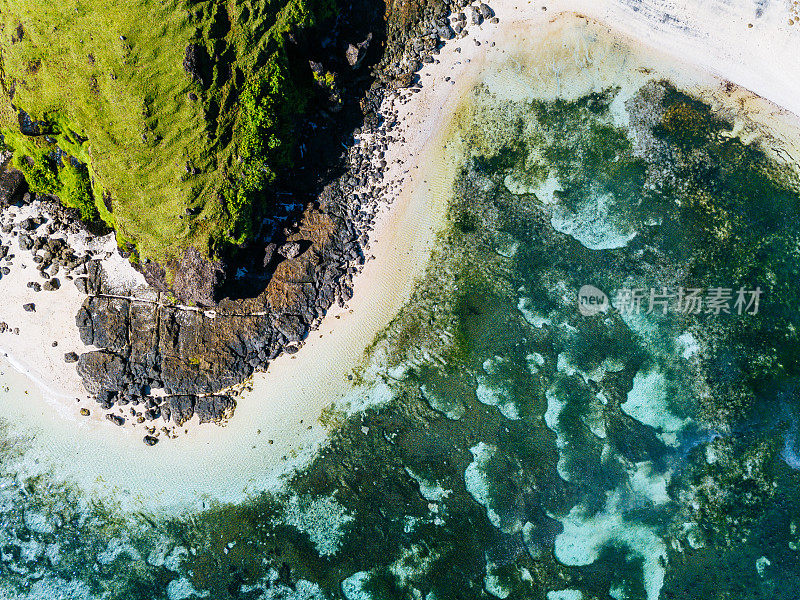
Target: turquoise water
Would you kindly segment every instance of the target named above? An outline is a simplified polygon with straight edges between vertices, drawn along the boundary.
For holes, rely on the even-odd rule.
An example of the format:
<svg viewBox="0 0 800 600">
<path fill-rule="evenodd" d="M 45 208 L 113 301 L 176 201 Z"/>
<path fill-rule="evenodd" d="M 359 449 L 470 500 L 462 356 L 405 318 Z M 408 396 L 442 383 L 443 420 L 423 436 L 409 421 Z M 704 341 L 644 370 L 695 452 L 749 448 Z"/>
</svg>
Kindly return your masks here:
<svg viewBox="0 0 800 600">
<path fill-rule="evenodd" d="M 331 411 L 325 420 L 338 424 L 327 447 L 280 492 L 181 515 L 132 514 L 61 482 L 29 458 L 27 441 L 0 434 L 0 597 L 81 599 L 372 598 L 544 598 L 548 600 L 692 598 L 795 598 L 800 592 L 800 524 L 798 414 L 798 271 L 800 263 L 800 187 L 796 168 L 729 134 L 734 127 L 704 104 L 663 82 L 653 81 L 625 100 L 614 87 L 571 101 L 504 101 L 482 87 L 466 105 L 455 135 L 463 149 L 446 229 L 410 302 L 368 350 L 363 369 L 355 373 L 356 394 L 372 395 L 373 405 L 352 415 Z M 678 289 L 730 289 L 729 313 L 679 311 L 659 303 L 648 313 L 649 290 Z M 585 317 L 578 308 L 578 289 L 590 284 L 611 298 L 605 311 Z M 762 291 L 758 312 L 736 309 L 738 289 Z M 628 311 L 619 290 L 646 290 L 643 311 Z"/>
</svg>

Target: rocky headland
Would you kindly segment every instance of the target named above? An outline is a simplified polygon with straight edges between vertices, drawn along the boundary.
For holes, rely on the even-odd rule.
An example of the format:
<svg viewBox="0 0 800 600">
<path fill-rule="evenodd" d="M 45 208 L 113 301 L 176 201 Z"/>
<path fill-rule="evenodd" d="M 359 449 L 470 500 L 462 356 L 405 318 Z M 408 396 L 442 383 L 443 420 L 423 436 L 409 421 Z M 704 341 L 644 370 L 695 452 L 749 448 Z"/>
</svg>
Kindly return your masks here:
<svg viewBox="0 0 800 600">
<path fill-rule="evenodd" d="M 31 217 L 4 220 L 3 233 L 15 239 L 20 252 L 30 252 L 40 274 L 29 286 L 34 292 L 53 293 L 70 281 L 85 298 L 74 319 L 84 349 L 64 352 L 65 369 L 75 367 L 97 408 L 81 408 L 82 415 L 100 411 L 113 425 L 141 427 L 146 445 L 177 434 L 195 415 L 200 423 L 223 422 L 233 416 L 237 396 L 255 371 L 264 369 L 281 353 L 296 353 L 333 304 L 346 305 L 353 295 L 352 280 L 368 259 L 370 234 L 378 211 L 392 201 L 400 182 L 386 180 L 388 146 L 406 141 L 398 131 L 397 107 L 422 88 L 418 70 L 433 62 L 445 42 L 467 38 L 469 27 L 498 22 L 491 7 L 483 3 L 471 5 L 464 0 L 457 3 L 409 3 L 388 6 L 381 20 L 378 8 L 360 6 L 338 19 L 324 64 L 308 58 L 309 69 L 318 74 L 331 73 L 329 101 L 296 125 L 298 154 L 296 162 L 269 191 L 278 200 L 257 227 L 258 233 L 227 260 L 215 262 L 189 245 L 169 282 L 165 269 L 156 261 L 138 258 L 125 244 L 117 252 L 144 276 L 121 278 L 109 273 L 103 257 L 84 248 L 71 248 L 64 233 L 82 231 L 88 239 L 110 235 L 106 225 L 81 219 L 81 212 L 50 194 L 35 193 L 22 172 L 9 164 L 0 181 L 0 202 L 5 206 L 24 207 Z M 198 48 L 188 47 L 183 66 L 190 75 L 199 68 Z M 373 30 L 365 32 L 345 23 L 356 14 L 368 14 Z M 41 133 L 20 110 L 20 132 L 35 138 Z M 13 268 L 11 243 L 1 250 L 8 269 Z M 14 323 L 0 325 L 9 336 L 14 334 Z M 25 310 L 36 311 L 35 302 L 26 304 Z"/>
</svg>

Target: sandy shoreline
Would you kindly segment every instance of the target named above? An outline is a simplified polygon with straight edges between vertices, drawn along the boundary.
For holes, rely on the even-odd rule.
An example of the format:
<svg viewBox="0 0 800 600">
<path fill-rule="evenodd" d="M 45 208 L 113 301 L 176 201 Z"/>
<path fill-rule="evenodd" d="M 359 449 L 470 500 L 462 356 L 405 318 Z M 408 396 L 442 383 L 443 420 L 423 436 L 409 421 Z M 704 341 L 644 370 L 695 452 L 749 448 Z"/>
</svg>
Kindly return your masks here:
<svg viewBox="0 0 800 600">
<path fill-rule="evenodd" d="M 442 226 L 454 168 L 442 155 L 452 116 L 476 83 L 489 76 L 485 66 L 503 62 L 537 45 L 547 46 L 543 28 L 563 11 L 574 11 L 613 26 L 614 31 L 637 40 L 654 61 L 681 85 L 718 88 L 720 102 L 758 102 L 744 89 L 727 96 L 712 75 L 734 82 L 800 115 L 800 78 L 781 77 L 781 71 L 800 73 L 800 56 L 791 50 L 800 46 L 800 26 L 787 26 L 788 12 L 770 5 L 758 20 L 751 11 L 727 12 L 719 5 L 692 6 L 685 0 L 669 3 L 674 19 L 663 20 L 663 3 L 645 1 L 637 11 L 622 2 L 559 1 L 543 4 L 499 0 L 491 4 L 501 22 L 468 27 L 469 36 L 451 41 L 420 73 L 420 92 L 403 91 L 396 105 L 400 125 L 391 135 L 406 139 L 390 145 L 386 178 L 398 192 L 393 203 L 379 215 L 367 255 L 374 255 L 354 281 L 354 296 L 346 308 L 334 307 L 298 354 L 280 356 L 266 372 L 254 375 L 251 391 L 239 398 L 235 417 L 225 426 L 191 427 L 186 435 L 151 448 L 142 445 L 140 431 L 122 430 L 103 420 L 80 418 L 74 398 L 83 392 L 74 366 L 63 363 L 64 351 L 84 352 L 73 319 L 83 298 L 68 280 L 58 292 L 33 292 L 24 286 L 31 276 L 17 268 L 0 280 L 0 291 L 6 299 L 0 318 L 20 330 L 20 336 L 1 334 L 0 347 L 47 392 L 30 387 L 23 396 L 18 377 L 8 377 L 17 393 L 5 393 L 0 415 L 24 431 L 36 431 L 36 446 L 47 446 L 42 456 L 54 464 L 54 468 L 89 489 L 114 490 L 134 506 L 159 507 L 190 504 L 203 497 L 231 500 L 278 483 L 279 474 L 310 459 L 328 435 L 318 418 L 325 407 L 353 392 L 348 376 L 363 357 L 363 350 L 400 309 L 424 270 L 438 229 Z M 765 103 L 755 118 L 768 122 L 791 117 L 776 107 Z M 37 313 L 24 313 L 23 302 L 37 302 Z M 544 63 L 541 72 L 553 76 Z M 582 68 L 577 56 L 573 68 Z M 388 101 L 383 112 L 393 110 Z"/>
</svg>

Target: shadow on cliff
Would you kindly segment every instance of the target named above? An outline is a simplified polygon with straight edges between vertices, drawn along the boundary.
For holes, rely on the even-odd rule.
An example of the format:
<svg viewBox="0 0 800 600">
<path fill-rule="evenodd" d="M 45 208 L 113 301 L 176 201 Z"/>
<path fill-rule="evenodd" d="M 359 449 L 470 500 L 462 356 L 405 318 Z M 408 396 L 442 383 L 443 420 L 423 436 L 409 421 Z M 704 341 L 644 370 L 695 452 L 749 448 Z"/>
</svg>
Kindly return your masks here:
<svg viewBox="0 0 800 600">
<path fill-rule="evenodd" d="M 354 132 L 369 121 L 372 126 L 379 125 L 378 102 L 371 100 L 370 90 L 376 80 L 372 70 L 383 58 L 387 38 L 386 5 L 381 0 L 356 0 L 334 17 L 314 27 L 287 34 L 287 55 L 293 72 L 313 72 L 321 81 L 327 73 L 334 74 L 334 84 L 329 87 L 317 85 L 310 111 L 295 123 L 295 143 L 291 167 L 280 172 L 275 185 L 265 191 L 254 216 L 256 235 L 243 246 L 229 245 L 222 249 L 223 259 L 215 290 L 215 299 L 241 300 L 260 296 L 264 293 L 280 264 L 312 249 L 343 241 L 318 238 L 333 233 L 327 226 L 322 232 L 306 230 L 312 237 L 298 236 L 303 214 L 320 208 L 319 199 L 326 187 L 333 185 L 346 173 L 346 148 L 352 144 Z M 346 217 L 344 203 L 332 202 L 323 207 L 323 211 L 340 218 L 335 225 L 344 229 L 339 234 L 345 235 Z"/>
</svg>

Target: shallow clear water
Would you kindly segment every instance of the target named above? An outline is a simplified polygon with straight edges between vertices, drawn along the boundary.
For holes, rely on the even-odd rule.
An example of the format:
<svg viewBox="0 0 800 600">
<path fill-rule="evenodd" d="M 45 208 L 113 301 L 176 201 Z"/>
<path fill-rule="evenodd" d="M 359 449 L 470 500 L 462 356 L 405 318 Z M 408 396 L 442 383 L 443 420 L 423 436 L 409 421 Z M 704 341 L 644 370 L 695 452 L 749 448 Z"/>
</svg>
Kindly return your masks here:
<svg viewBox="0 0 800 600">
<path fill-rule="evenodd" d="M 800 182 L 796 169 L 733 134 L 730 118 L 651 74 L 628 75 L 615 86 L 614 65 L 590 84 L 535 97 L 497 75 L 488 76 L 457 113 L 448 150 L 458 169 L 445 229 L 413 297 L 366 352 L 352 392 L 326 412 L 324 421 L 335 427 L 328 445 L 280 491 L 176 515 L 131 513 L 59 480 L 31 458 L 31 441 L 0 435 L 0 585 L 8 598 L 348 598 L 544 598 L 548 600 L 692 598 L 796 598 L 800 587 L 800 509 L 798 459 L 798 270 L 800 263 Z M 583 315 L 578 292 L 589 284 L 609 300 Z M 702 289 L 702 311 L 694 313 L 679 290 Z M 761 292 L 759 308 L 747 304 L 757 287 Z M 639 311 L 627 292 L 642 291 Z"/>
</svg>

